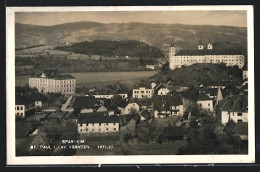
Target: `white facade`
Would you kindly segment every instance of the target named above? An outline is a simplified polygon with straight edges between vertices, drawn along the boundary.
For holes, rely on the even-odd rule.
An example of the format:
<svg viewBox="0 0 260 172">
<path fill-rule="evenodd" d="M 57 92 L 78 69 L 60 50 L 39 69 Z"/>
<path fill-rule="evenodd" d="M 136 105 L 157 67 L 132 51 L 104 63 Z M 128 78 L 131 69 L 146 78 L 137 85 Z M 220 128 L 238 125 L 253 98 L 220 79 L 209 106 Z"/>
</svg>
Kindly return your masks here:
<svg viewBox="0 0 260 172">
<path fill-rule="evenodd" d="M 184 111 L 183 105 L 179 105 L 177 106 L 170 106 L 170 110 L 161 110 L 163 111 L 154 110 L 154 117 L 157 118 L 165 118 L 165 115 L 161 115 L 163 114 L 167 114 L 169 116 L 183 116 L 184 112 L 183 109 Z"/>
<path fill-rule="evenodd" d="M 230 112 L 230 116 L 228 112 L 229 111 L 222 111 L 221 114 L 221 123 L 224 125 L 229 122 L 229 119 L 234 121 L 235 123 L 240 122 L 248 122 L 248 112 Z"/>
<path fill-rule="evenodd" d="M 140 89 L 133 89 L 133 98 L 151 98 L 153 94 L 154 90 L 152 89 L 147 89 L 143 87 L 138 88 Z"/>
<path fill-rule="evenodd" d="M 166 95 L 170 92 L 169 89 L 165 88 L 162 88 L 158 90 L 158 95 Z"/>
<path fill-rule="evenodd" d="M 197 101 L 198 106 L 202 109 L 208 111 L 213 111 L 213 100 L 199 100 L 201 101 Z"/>
<path fill-rule="evenodd" d="M 98 95 L 92 95 L 96 98 L 105 99 L 113 99 L 111 98 L 115 95 L 113 94 L 102 94 Z M 124 99 L 128 98 L 128 95 L 126 94 L 117 94 L 119 95 Z"/>
<path fill-rule="evenodd" d="M 42 108 L 43 104 L 42 106 L 42 101 L 35 101 L 35 108 Z"/>
<path fill-rule="evenodd" d="M 243 70 L 243 79 L 244 81 L 247 77 L 248 79 L 248 71 L 247 70 Z"/>
<path fill-rule="evenodd" d="M 29 86 L 32 88 L 37 88 L 39 92 L 47 93 L 50 92 L 55 93 L 70 94 L 75 94 L 76 83 L 76 79 L 61 79 L 51 78 L 47 78 L 43 76 L 44 77 L 33 77 L 29 78 Z"/>
<path fill-rule="evenodd" d="M 25 117 L 25 113 L 26 109 L 25 105 L 15 105 L 15 115 L 23 117 Z"/>
<path fill-rule="evenodd" d="M 196 53 L 198 52 L 194 51 L 194 55 L 176 55 L 175 48 L 176 47 L 170 47 L 169 60 L 169 67 L 172 71 L 173 70 L 177 68 L 181 68 L 181 66 L 189 66 L 193 64 L 200 63 L 213 63 L 217 64 L 220 63 L 224 63 L 228 66 L 232 66 L 237 65 L 240 69 L 244 66 L 245 62 L 245 58 L 244 55 L 227 55 L 229 54 L 224 55 L 220 53 L 220 54 L 211 55 L 213 54 L 208 51 L 212 51 L 213 47 L 213 46 L 210 42 L 207 46 L 207 53 L 204 53 L 204 55 L 196 55 Z M 202 45 L 198 45 L 198 51 L 204 51 L 204 46 Z"/>
<path fill-rule="evenodd" d="M 82 134 L 83 133 L 114 133 L 119 132 L 119 124 L 118 122 L 116 123 L 79 123 L 78 126 L 78 133 Z"/>
<path fill-rule="evenodd" d="M 139 105 L 136 103 L 129 103 L 125 108 L 125 114 L 129 114 L 130 113 L 132 109 L 137 112 L 139 112 Z"/>
<path fill-rule="evenodd" d="M 169 66 L 171 70 L 173 70 L 177 68 L 181 68 L 182 65 L 187 66 L 198 63 L 216 63 L 214 64 L 222 63 L 226 63 L 227 66 L 231 66 L 238 65 L 239 68 L 243 68 L 245 59 L 244 55 L 189 55 L 185 56 L 181 55 L 182 56 L 170 56 L 169 62 Z"/>
</svg>

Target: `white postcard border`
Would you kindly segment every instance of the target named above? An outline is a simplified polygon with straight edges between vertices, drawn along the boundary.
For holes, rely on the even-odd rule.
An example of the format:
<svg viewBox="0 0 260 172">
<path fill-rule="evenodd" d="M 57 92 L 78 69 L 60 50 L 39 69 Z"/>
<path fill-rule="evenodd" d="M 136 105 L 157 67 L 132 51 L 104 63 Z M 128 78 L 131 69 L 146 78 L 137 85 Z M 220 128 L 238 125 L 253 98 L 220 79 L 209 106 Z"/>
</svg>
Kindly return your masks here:
<svg viewBox="0 0 260 172">
<path fill-rule="evenodd" d="M 161 164 L 204 163 L 255 163 L 255 127 L 254 82 L 254 53 L 253 6 L 249 5 L 238 5 L 234 6 L 223 5 L 219 6 L 168 6 L 160 7 L 148 6 L 144 7 L 140 6 L 130 7 L 126 6 L 122 7 L 114 7 L 110 6 L 104 7 L 6 7 L 6 29 L 7 33 L 6 42 L 7 47 L 6 52 L 7 56 L 6 61 L 6 84 L 7 88 L 6 92 L 7 100 L 7 114 L 6 118 L 7 126 L 7 165 L 32 165 L 75 164 Z M 248 116 L 249 128 L 249 148 L 248 155 L 140 155 L 136 156 L 134 155 L 118 156 L 37 156 L 15 157 L 15 109 L 14 111 L 15 104 L 15 73 L 15 38 L 14 40 L 15 32 L 14 28 L 15 19 L 14 12 L 31 12 L 80 11 L 164 11 L 173 10 L 177 11 L 188 10 L 233 10 L 247 10 L 248 56 L 248 95 L 249 109 L 248 114 L 252 114 Z"/>
</svg>

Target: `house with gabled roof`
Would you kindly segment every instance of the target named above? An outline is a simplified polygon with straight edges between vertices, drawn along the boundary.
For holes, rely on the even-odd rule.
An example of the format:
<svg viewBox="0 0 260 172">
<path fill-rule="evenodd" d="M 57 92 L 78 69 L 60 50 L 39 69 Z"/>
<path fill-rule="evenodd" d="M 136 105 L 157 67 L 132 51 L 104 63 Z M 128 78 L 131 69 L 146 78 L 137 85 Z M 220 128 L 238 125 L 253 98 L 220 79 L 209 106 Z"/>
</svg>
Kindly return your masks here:
<svg viewBox="0 0 260 172">
<path fill-rule="evenodd" d="M 166 118 L 169 116 L 175 116 L 179 115 L 182 116 L 183 114 L 183 104 L 181 98 L 178 94 L 174 94 L 172 95 L 166 95 L 162 96 L 154 95 L 152 98 L 154 110 L 154 117 L 157 118 Z"/>
<path fill-rule="evenodd" d="M 228 97 L 219 102 L 217 115 L 222 124 L 224 125 L 230 121 L 231 120 L 233 120 L 235 123 L 240 122 L 248 122 L 248 100 L 246 95 L 235 95 L 231 97 Z"/>
<path fill-rule="evenodd" d="M 213 99 L 212 99 L 203 92 L 200 92 L 198 97 L 197 99 L 197 103 L 201 110 L 212 111 L 213 111 Z"/>
<path fill-rule="evenodd" d="M 95 113 L 85 114 L 80 114 L 78 120 L 77 118 L 77 123 L 78 133 L 82 134 L 87 133 L 85 134 L 98 133 L 118 133 L 119 131 L 119 118 L 117 115 L 113 115 L 109 116 L 107 113 L 101 112 L 93 112 Z"/>
<path fill-rule="evenodd" d="M 34 101 L 24 96 L 18 95 L 18 93 L 15 97 L 15 115 L 18 116 L 25 117 L 27 111 L 33 109 L 34 109 Z"/>
</svg>

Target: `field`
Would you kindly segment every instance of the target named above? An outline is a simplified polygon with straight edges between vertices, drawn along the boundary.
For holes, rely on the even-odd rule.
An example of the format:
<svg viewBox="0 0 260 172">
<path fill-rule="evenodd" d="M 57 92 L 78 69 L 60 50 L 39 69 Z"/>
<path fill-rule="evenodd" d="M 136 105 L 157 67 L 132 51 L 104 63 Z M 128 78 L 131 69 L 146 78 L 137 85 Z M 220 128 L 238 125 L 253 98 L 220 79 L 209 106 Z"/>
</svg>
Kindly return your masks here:
<svg viewBox="0 0 260 172">
<path fill-rule="evenodd" d="M 76 83 L 77 87 L 85 86 L 86 87 L 96 87 L 100 88 L 105 86 L 109 84 L 112 84 L 118 82 L 122 83 L 131 84 L 135 82 L 140 80 L 149 78 L 157 73 L 156 71 L 143 71 L 139 72 L 97 72 L 77 73 L 71 73 L 76 79 Z M 17 76 L 15 79 L 16 86 L 23 86 L 27 84 L 28 84 L 29 80 L 28 81 L 29 75 L 25 75 L 23 76 Z"/>
</svg>

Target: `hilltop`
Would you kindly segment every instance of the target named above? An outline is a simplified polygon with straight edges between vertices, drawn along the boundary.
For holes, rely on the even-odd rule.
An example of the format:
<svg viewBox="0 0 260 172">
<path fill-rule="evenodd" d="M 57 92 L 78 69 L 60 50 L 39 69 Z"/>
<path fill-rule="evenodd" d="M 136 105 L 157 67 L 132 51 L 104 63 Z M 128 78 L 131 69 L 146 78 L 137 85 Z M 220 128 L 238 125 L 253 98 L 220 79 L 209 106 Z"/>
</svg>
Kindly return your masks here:
<svg viewBox="0 0 260 172">
<path fill-rule="evenodd" d="M 77 43 L 67 46 L 60 46 L 55 49 L 73 52 L 75 53 L 92 55 L 94 54 L 103 56 L 114 57 L 123 57 L 127 56 L 137 58 L 161 58 L 165 56 L 161 50 L 155 47 L 151 46 L 139 41 L 130 40 L 126 41 L 120 41 L 100 40 L 93 40 L 95 41 L 88 42 L 88 41 Z"/>
<path fill-rule="evenodd" d="M 236 47 L 246 52 L 247 42 L 247 28 L 243 27 L 220 26 L 200 25 L 167 24 L 160 24 L 138 23 L 135 22 L 131 23 L 113 23 L 107 24 L 95 22 L 77 22 L 73 23 L 68 23 L 50 26 L 40 26 L 15 23 L 15 44 L 16 48 L 23 48 L 41 44 L 59 46 L 78 42 L 98 40 L 124 41 L 129 40 L 137 40 L 158 48 L 167 53 L 171 39 L 174 38 L 176 49 L 189 49 L 196 48 L 200 39 L 203 43 L 212 42 L 215 48 L 221 47 L 232 48 Z"/>
</svg>

